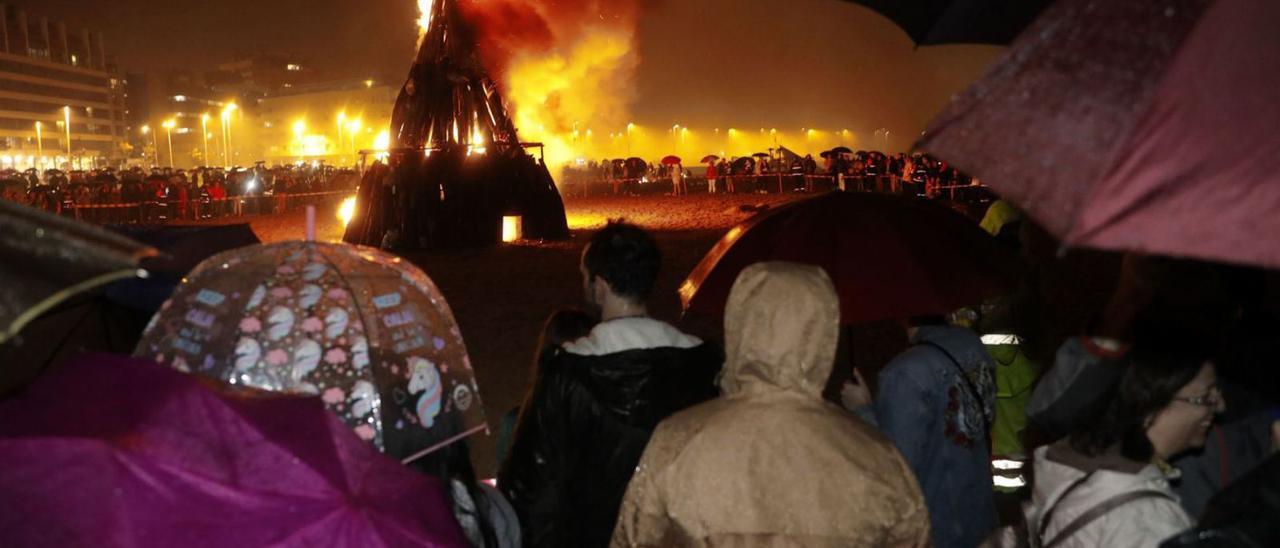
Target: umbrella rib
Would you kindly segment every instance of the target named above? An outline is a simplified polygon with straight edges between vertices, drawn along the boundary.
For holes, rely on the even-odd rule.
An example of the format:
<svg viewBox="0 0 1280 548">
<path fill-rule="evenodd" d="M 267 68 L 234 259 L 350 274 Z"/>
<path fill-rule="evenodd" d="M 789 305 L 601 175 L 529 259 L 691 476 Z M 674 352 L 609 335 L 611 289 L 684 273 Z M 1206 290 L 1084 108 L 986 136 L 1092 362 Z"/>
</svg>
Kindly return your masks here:
<svg viewBox="0 0 1280 548">
<path fill-rule="evenodd" d="M 401 463 L 406 465 L 435 451 L 440 448 L 471 435 L 481 430 L 488 429 L 487 424 L 482 424 L 458 434 L 402 459 Z"/>
<path fill-rule="evenodd" d="M 115 281 L 135 276 L 144 271 L 136 268 L 128 269 L 110 272 L 90 278 L 60 290 L 40 301 L 17 316 L 0 334 L 0 343 L 4 343 L 10 338 L 18 333 L 25 325 L 64 300 L 83 291 Z"/>
</svg>

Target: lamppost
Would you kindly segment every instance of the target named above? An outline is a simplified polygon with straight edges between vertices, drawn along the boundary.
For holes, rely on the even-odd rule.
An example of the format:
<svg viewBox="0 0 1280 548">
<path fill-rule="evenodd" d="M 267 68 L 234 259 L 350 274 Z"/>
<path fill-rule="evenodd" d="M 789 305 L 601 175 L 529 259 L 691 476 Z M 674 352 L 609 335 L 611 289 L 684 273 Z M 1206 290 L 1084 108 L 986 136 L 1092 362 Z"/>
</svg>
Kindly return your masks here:
<svg viewBox="0 0 1280 548">
<path fill-rule="evenodd" d="M 878 128 L 875 132 L 877 138 L 883 138 L 883 146 L 885 151 L 889 151 L 889 139 L 890 131 L 886 128 Z"/>
<path fill-rule="evenodd" d="M 170 118 L 162 123 L 162 127 L 166 129 L 169 156 L 171 169 L 175 167 L 171 136 L 172 130 L 176 124 L 174 119 Z"/>
<path fill-rule="evenodd" d="M 155 134 L 151 132 L 151 128 L 147 125 L 143 125 L 140 129 L 144 136 L 151 134 L 152 139 L 153 143 L 153 166 L 159 166 L 158 155 L 158 146 L 156 142 L 156 138 Z"/>
<path fill-rule="evenodd" d="M 230 154 L 230 146 L 231 130 L 230 125 L 231 113 L 237 109 L 237 105 L 231 101 L 223 110 L 221 114 L 221 119 L 224 137 L 224 162 L 228 170 L 232 165 Z"/>
<path fill-rule="evenodd" d="M 337 116 L 337 137 L 335 149 L 335 156 L 342 154 L 342 135 L 346 119 L 345 111 L 340 111 Z"/>
<path fill-rule="evenodd" d="M 350 146 L 353 152 L 353 164 L 357 161 L 358 149 L 357 139 L 362 126 L 362 119 L 358 117 L 350 122 L 348 135 L 349 135 Z"/>
<path fill-rule="evenodd" d="M 205 166 L 211 165 L 208 155 L 208 140 L 207 123 L 210 116 L 206 113 L 202 113 L 201 118 L 203 152 L 203 156 L 202 158 Z"/>
<path fill-rule="evenodd" d="M 42 170 L 44 165 L 42 139 L 42 123 L 39 121 L 35 121 L 35 127 L 39 162 L 37 162 L 38 170 Z"/>
<path fill-rule="evenodd" d="M 67 157 L 69 166 L 72 161 L 71 126 L 70 123 L 70 106 L 63 106 L 64 120 L 64 125 L 66 132 Z"/>
</svg>

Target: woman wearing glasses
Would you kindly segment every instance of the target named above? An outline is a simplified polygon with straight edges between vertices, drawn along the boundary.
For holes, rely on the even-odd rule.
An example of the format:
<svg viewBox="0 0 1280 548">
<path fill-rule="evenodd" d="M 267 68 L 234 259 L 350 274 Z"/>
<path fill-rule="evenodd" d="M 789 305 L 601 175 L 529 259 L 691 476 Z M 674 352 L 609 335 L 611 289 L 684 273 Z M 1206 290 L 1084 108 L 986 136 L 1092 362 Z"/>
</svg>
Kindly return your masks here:
<svg viewBox="0 0 1280 548">
<path fill-rule="evenodd" d="M 1171 458 L 1190 449 L 1203 446 L 1214 417 L 1225 409 L 1216 381 L 1214 365 L 1203 355 L 1137 346 L 1128 353 L 1121 378 L 1089 413 L 1090 417 L 1067 438 L 1035 451 L 1035 486 L 1031 503 L 1027 507 L 1027 533 L 1043 548 L 1099 546 L 1120 547 L 1154 546 L 1194 524 L 1170 488 L 1169 480 L 1177 477 L 1177 470 L 1167 464 Z"/>
</svg>

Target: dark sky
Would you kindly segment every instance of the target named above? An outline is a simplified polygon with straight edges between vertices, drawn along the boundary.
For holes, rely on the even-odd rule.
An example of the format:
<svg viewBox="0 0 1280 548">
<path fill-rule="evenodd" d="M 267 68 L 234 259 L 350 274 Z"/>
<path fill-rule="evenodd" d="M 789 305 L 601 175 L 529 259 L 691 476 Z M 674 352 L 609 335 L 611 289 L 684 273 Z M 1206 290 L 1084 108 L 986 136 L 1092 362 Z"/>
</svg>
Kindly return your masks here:
<svg viewBox="0 0 1280 548">
<path fill-rule="evenodd" d="M 114 53 L 125 71 L 150 70 L 172 67 L 205 67 L 228 59 L 238 52 L 281 51 L 299 54 L 321 69 L 336 70 L 344 77 L 379 71 L 402 75 L 413 57 L 417 11 L 414 0 L 8 0 L 10 4 L 25 7 L 29 14 L 42 14 L 66 20 L 71 29 L 85 27 L 103 31 L 108 53 Z"/>
<path fill-rule="evenodd" d="M 914 48 L 906 35 L 886 19 L 857 5 L 837 0 L 669 0 L 648 8 L 640 17 L 638 37 L 641 59 L 636 82 L 637 100 L 633 110 L 637 121 L 709 126 L 841 126 L 865 133 L 883 126 L 904 137 L 916 133 L 950 96 L 978 76 L 1001 50 L 992 47 L 960 46 Z M 66 19 L 72 28 L 86 26 L 104 31 L 108 48 L 126 70 L 146 70 L 176 66 L 206 67 L 240 52 L 283 51 L 301 54 L 315 66 L 337 76 L 404 75 L 414 53 L 416 4 L 410 0 L 8 0 L 30 11 Z"/>
</svg>

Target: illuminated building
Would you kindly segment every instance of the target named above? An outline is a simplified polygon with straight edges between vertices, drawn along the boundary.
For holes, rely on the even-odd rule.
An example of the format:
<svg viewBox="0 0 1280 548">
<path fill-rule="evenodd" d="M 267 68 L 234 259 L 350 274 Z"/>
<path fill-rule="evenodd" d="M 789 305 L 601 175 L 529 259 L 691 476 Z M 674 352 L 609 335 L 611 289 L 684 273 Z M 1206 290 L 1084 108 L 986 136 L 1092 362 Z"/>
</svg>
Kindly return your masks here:
<svg viewBox="0 0 1280 548">
<path fill-rule="evenodd" d="M 85 30 L 70 32 L 65 23 L 29 13 L 0 3 L 0 168 L 65 167 L 69 148 L 73 167 L 85 169 L 113 163 L 124 156 L 121 147 L 125 134 L 123 84 L 104 53 L 102 34 Z M 37 121 L 41 126 L 41 143 L 37 143 Z M 70 148 L 68 144 L 67 119 L 70 123 Z M 43 162 L 36 156 L 41 149 L 44 155 Z"/>
</svg>

